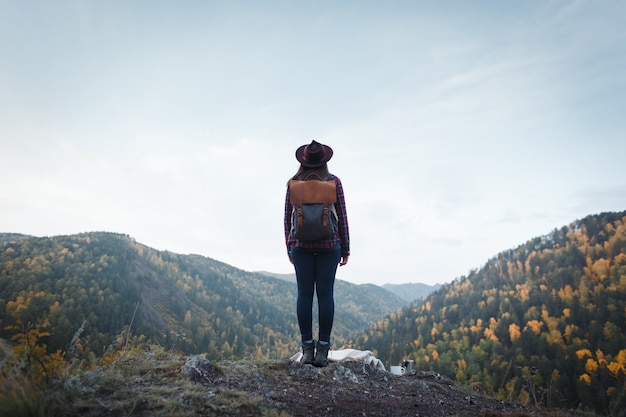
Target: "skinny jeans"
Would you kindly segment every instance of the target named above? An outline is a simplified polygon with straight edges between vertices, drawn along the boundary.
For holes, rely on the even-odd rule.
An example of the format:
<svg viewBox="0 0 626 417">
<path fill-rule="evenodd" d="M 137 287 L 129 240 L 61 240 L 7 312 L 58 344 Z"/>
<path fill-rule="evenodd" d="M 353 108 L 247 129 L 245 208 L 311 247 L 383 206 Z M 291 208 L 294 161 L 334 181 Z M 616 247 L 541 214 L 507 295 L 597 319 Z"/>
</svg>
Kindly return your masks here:
<svg viewBox="0 0 626 417">
<path fill-rule="evenodd" d="M 336 271 L 340 260 L 341 252 L 340 245 L 339 244 L 329 249 L 310 249 L 291 246 L 291 257 L 296 273 L 298 294 L 297 295 L 297 312 L 298 322 L 303 342 L 313 339 L 312 323 L 313 319 L 313 296 L 317 293 L 319 320 L 319 341 L 330 342 L 330 338 L 334 319 L 335 306 L 334 301 L 334 287 Z"/>
</svg>

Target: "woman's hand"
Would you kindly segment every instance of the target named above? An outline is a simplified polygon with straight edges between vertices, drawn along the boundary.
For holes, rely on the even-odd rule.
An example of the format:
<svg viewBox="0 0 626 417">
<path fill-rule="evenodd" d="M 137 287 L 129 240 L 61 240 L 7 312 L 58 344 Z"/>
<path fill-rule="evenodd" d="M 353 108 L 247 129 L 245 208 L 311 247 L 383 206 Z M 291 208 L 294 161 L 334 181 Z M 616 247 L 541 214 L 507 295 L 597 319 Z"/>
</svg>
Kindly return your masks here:
<svg viewBox="0 0 626 417">
<path fill-rule="evenodd" d="M 343 266 L 347 264 L 348 263 L 349 255 L 345 255 L 347 256 L 342 256 L 340 259 L 339 266 Z"/>
</svg>

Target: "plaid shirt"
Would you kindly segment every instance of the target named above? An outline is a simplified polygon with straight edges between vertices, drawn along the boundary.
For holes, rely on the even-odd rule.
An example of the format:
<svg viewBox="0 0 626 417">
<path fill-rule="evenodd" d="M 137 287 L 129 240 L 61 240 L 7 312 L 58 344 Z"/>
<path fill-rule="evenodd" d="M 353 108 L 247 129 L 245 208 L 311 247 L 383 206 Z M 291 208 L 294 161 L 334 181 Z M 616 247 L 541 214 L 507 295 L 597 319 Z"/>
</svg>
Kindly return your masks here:
<svg viewBox="0 0 626 417">
<path fill-rule="evenodd" d="M 335 204 L 338 220 L 338 232 L 331 237 L 315 241 L 302 241 L 298 239 L 290 233 L 291 229 L 291 224 L 292 210 L 293 206 L 290 202 L 290 191 L 288 186 L 286 192 L 284 212 L 284 230 L 287 249 L 289 251 L 290 246 L 306 248 L 331 248 L 340 242 L 341 247 L 341 256 L 348 256 L 350 253 L 350 247 L 348 222 L 344 194 L 342 185 L 339 178 L 331 174 L 328 178 L 334 180 L 336 187 L 337 201 Z"/>
</svg>

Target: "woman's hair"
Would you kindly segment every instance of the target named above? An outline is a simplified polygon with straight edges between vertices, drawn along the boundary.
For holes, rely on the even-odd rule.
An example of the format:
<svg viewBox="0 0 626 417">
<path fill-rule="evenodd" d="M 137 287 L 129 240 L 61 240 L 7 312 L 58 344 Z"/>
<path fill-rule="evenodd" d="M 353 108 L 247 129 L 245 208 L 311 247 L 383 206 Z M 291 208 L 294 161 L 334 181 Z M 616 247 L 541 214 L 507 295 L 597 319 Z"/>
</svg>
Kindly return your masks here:
<svg viewBox="0 0 626 417">
<path fill-rule="evenodd" d="M 301 164 L 295 175 L 290 179 L 297 180 L 308 180 L 313 179 L 324 180 L 330 175 L 327 164 L 320 166 L 321 167 L 311 168 L 305 167 Z"/>
</svg>

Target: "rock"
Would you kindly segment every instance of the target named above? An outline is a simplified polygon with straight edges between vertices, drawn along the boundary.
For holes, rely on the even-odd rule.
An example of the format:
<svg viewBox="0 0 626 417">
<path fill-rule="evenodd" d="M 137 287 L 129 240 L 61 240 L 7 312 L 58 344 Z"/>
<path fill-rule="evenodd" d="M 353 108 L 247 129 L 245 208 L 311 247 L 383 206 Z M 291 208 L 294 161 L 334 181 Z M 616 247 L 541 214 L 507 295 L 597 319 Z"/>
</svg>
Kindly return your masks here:
<svg viewBox="0 0 626 417">
<path fill-rule="evenodd" d="M 191 379 L 192 381 L 204 384 L 210 384 L 214 382 L 216 376 L 220 374 L 218 370 L 212 366 L 209 360 L 208 361 L 204 355 L 196 355 L 190 357 L 185 364 L 182 366 L 181 371 Z"/>
</svg>

